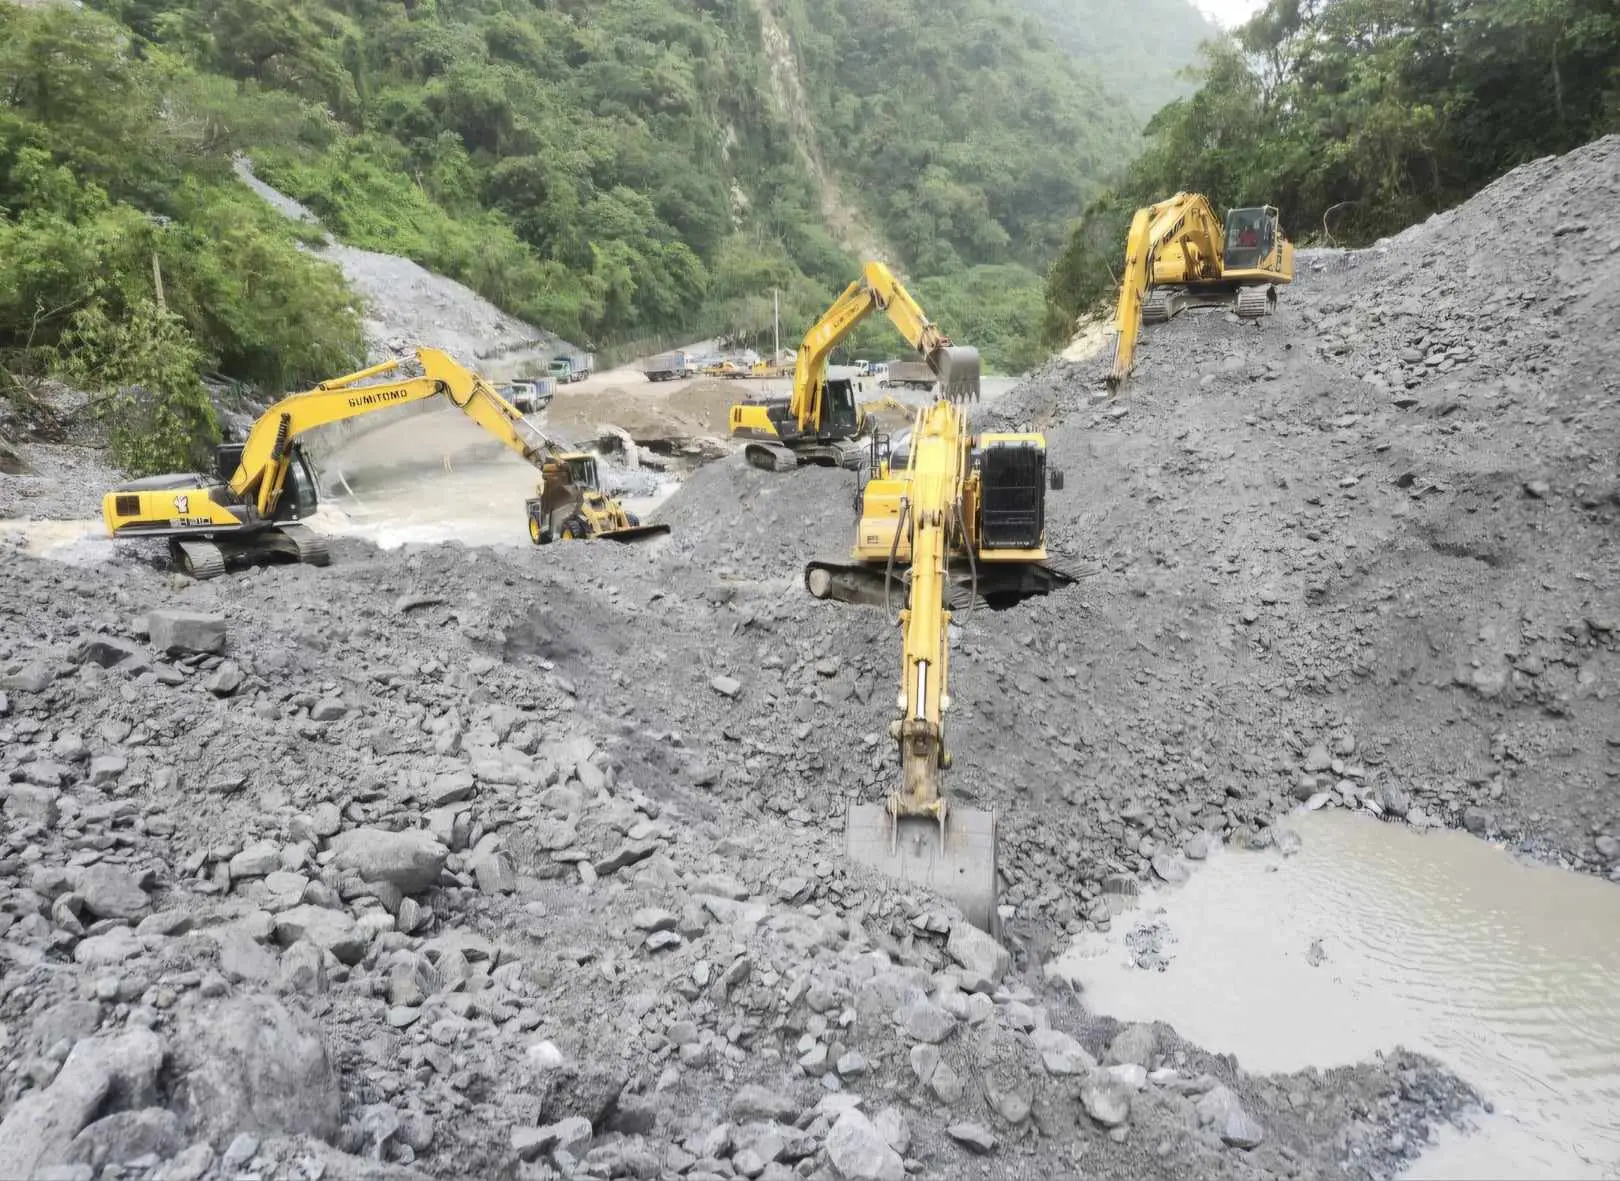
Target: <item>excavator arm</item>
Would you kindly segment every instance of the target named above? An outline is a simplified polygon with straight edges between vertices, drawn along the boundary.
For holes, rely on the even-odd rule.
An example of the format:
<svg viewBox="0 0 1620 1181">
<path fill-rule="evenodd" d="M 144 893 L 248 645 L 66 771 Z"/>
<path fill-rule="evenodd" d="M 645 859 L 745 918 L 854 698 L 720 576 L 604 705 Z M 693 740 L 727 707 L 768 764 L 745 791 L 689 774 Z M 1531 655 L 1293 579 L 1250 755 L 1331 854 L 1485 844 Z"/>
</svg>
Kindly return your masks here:
<svg viewBox="0 0 1620 1181">
<path fill-rule="evenodd" d="M 898 742 L 902 785 L 881 805 L 853 804 L 847 820 L 846 849 L 852 859 L 903 880 L 924 884 L 956 902 L 972 924 L 995 935 L 998 928 L 996 820 L 993 811 L 949 806 L 942 790 L 943 775 L 953 762 L 945 741 L 943 718 L 949 709 L 950 555 L 965 551 L 970 562 L 978 561 L 969 528 L 970 455 L 974 444 L 963 407 L 943 397 L 917 412 L 886 572 L 886 587 L 903 542 L 909 559 L 905 601 L 898 620 L 901 636 L 901 686 L 896 701 L 900 714 L 890 725 L 890 736 Z"/>
<path fill-rule="evenodd" d="M 980 366 L 976 349 L 953 346 L 884 263 L 869 260 L 864 266 L 861 279 L 851 283 L 805 336 L 796 356 L 793 393 L 788 410 L 802 431 L 818 429 L 822 420 L 828 359 L 838 344 L 874 310 L 883 310 L 912 347 L 922 354 L 940 380 L 948 396 L 977 395 Z"/>
<path fill-rule="evenodd" d="M 262 518 L 271 518 L 283 490 L 294 455 L 293 442 L 302 434 L 317 427 L 443 395 L 489 433 L 538 468 L 547 455 L 560 453 L 556 445 L 525 420 L 521 412 L 474 372 L 468 371 L 440 349 L 418 348 L 415 353 L 424 375 L 391 382 L 360 384 L 368 379 L 399 369 L 401 360 L 390 360 L 349 375 L 324 382 L 312 390 L 290 396 L 274 404 L 253 424 L 230 482 L 231 489 L 245 501 L 252 500 Z"/>
<path fill-rule="evenodd" d="M 895 818 L 923 816 L 945 822 L 946 803 L 940 791 L 940 772 L 950 763 L 943 741 L 942 719 L 948 678 L 948 634 L 951 612 L 945 607 L 946 561 L 952 532 L 960 530 L 968 441 L 961 409 L 943 398 L 919 412 L 913 429 L 909 467 L 909 497 L 901 504 L 902 528 L 909 527 L 911 561 L 908 598 L 898 620 L 903 633 L 899 733 L 903 791 L 889 800 Z"/>
<path fill-rule="evenodd" d="M 1115 391 L 1130 372 L 1142 320 L 1143 300 L 1153 286 L 1219 278 L 1223 237 L 1222 223 L 1204 196 L 1181 192 L 1162 202 L 1137 210 L 1127 236 L 1125 265 L 1116 315 L 1116 341 L 1113 365 L 1107 383 Z"/>
</svg>

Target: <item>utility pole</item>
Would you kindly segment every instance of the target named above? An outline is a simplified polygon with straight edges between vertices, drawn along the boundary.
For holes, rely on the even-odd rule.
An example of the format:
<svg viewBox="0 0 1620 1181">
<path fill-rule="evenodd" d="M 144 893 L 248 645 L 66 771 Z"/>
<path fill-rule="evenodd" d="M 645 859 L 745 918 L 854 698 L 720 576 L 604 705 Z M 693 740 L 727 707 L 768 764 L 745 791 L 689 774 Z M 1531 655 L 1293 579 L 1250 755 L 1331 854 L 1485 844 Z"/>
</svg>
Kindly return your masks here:
<svg viewBox="0 0 1620 1181">
<path fill-rule="evenodd" d="M 771 360 L 772 367 L 778 364 L 780 356 L 779 325 L 779 289 L 773 287 L 773 352 Z"/>
</svg>

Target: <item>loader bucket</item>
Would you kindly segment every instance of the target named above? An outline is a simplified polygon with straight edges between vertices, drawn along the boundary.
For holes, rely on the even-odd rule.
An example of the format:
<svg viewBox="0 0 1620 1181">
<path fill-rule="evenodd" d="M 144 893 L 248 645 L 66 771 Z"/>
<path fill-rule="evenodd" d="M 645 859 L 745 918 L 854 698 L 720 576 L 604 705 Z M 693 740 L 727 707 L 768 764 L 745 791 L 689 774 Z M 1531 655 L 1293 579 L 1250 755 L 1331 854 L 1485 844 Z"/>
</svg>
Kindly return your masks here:
<svg viewBox="0 0 1620 1181">
<path fill-rule="evenodd" d="M 639 525 L 602 532 L 596 536 L 601 539 L 630 543 L 648 540 L 654 536 L 667 535 L 670 531 L 670 526 L 666 524 Z"/>
<path fill-rule="evenodd" d="M 955 807 L 949 808 L 942 835 L 940 823 L 931 818 L 907 817 L 895 818 L 882 804 L 850 806 L 846 820 L 846 856 L 853 862 L 873 868 L 897 880 L 931 889 L 956 904 L 975 927 L 999 937 L 997 905 L 997 824 L 993 812 Z"/>
<path fill-rule="evenodd" d="M 979 400 L 981 365 L 978 349 L 970 346 L 953 345 L 939 348 L 929 358 L 931 365 L 939 379 L 942 395 L 949 400 Z"/>
</svg>

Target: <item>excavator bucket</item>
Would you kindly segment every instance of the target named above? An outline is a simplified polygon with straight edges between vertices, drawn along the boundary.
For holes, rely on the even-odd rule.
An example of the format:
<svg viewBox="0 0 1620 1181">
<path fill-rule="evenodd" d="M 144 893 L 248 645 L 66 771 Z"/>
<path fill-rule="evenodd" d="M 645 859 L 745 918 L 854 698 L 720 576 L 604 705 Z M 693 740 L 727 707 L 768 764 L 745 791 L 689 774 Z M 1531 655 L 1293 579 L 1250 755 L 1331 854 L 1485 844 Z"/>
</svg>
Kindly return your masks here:
<svg viewBox="0 0 1620 1181">
<path fill-rule="evenodd" d="M 873 868 L 898 881 L 930 889 L 953 902 L 975 927 L 999 937 L 999 918 L 997 910 L 997 826 L 993 812 L 950 806 L 944 824 L 928 817 L 895 817 L 884 805 L 851 805 L 846 818 L 846 856 L 853 862 Z"/>
<path fill-rule="evenodd" d="M 930 356 L 930 363 L 938 377 L 943 397 L 953 401 L 978 400 L 980 393 L 981 360 L 978 350 L 970 346 L 953 345 L 939 348 Z"/>
</svg>

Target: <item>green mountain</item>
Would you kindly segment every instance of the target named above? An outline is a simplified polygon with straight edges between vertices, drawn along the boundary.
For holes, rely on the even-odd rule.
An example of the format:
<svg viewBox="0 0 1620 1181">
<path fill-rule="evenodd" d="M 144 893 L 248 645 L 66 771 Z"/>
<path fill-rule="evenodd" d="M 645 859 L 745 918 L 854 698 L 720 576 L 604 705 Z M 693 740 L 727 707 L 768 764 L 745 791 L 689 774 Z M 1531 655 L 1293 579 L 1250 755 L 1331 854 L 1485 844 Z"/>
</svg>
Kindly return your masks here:
<svg viewBox="0 0 1620 1181">
<path fill-rule="evenodd" d="M 1143 123 L 1163 106 L 1194 93 L 1198 81 L 1179 76 L 1183 70 L 1200 64 L 1199 45 L 1220 32 L 1189 0 L 1134 0 L 1126 5 L 1113 0 L 1016 0 L 1017 5 L 1040 19 L 1059 45 L 1097 78 L 1109 93 L 1121 97 L 1131 114 Z"/>
<path fill-rule="evenodd" d="M 245 153 L 263 178 L 311 207 L 342 241 L 408 256 L 473 288 L 513 314 L 613 355 L 711 334 L 769 331 L 772 287 L 782 290 L 784 324 L 807 325 L 869 254 L 884 257 L 937 300 L 971 311 L 993 339 L 990 364 L 1024 363 L 1039 311 L 1039 276 L 1102 179 L 1137 142 L 1131 119 L 1037 20 L 986 0 L 956 0 L 948 14 L 919 0 L 114 0 L 22 6 L 0 3 L 0 370 L 17 376 L 58 369 L 69 343 L 79 368 L 121 373 L 157 362 L 129 354 L 136 336 L 166 341 L 222 376 L 282 386 L 330 375 L 360 339 L 338 275 L 297 249 L 298 230 L 258 206 L 229 173 L 232 154 Z M 163 306 L 151 278 L 154 254 L 166 279 Z"/>
</svg>

